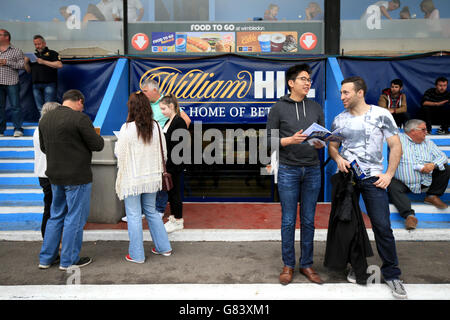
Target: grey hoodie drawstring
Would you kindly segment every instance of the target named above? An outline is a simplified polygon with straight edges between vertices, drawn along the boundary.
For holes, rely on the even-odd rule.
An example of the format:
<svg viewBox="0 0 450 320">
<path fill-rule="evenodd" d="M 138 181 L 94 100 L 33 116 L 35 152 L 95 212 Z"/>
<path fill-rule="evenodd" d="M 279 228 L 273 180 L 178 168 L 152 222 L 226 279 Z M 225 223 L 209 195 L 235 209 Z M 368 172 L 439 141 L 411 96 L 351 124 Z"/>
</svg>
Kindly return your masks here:
<svg viewBox="0 0 450 320">
<path fill-rule="evenodd" d="M 306 119 L 305 105 L 304 100 L 302 101 L 303 107 L 303 111 L 305 119 Z M 296 107 L 297 119 L 299 122 L 299 118 L 298 107 L 297 102 L 295 103 Z"/>
</svg>

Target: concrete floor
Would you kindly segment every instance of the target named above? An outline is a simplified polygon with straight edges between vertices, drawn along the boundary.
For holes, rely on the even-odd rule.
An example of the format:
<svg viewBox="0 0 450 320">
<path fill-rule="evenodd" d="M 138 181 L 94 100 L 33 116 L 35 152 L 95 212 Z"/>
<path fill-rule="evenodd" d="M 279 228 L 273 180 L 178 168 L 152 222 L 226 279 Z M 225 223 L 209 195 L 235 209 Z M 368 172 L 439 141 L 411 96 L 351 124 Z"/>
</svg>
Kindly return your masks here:
<svg viewBox="0 0 450 320">
<path fill-rule="evenodd" d="M 81 255 L 93 257 L 93 263 L 80 269 L 80 284 L 257 284 L 278 284 L 278 276 L 282 268 L 280 241 L 233 242 L 172 242 L 173 255 L 169 257 L 158 256 L 151 254 L 152 241 L 145 241 L 144 245 L 147 256 L 145 264 L 136 264 L 125 261 L 129 241 L 98 241 L 83 243 Z M 0 285 L 64 285 L 72 274 L 60 271 L 56 265 L 47 270 L 38 270 L 38 258 L 41 245 L 41 241 L 0 241 Z M 397 241 L 397 248 L 400 267 L 402 271 L 401 279 L 407 284 L 450 284 L 450 255 L 450 241 Z M 323 265 L 326 242 L 322 241 L 315 241 L 314 267 L 326 283 L 347 283 L 344 272 L 329 271 Z M 368 264 L 382 266 L 373 241 L 372 246 L 375 256 L 368 259 Z M 307 279 L 299 273 L 297 268 L 294 275 L 293 283 L 310 283 Z M 296 246 L 298 255 L 299 246 L 297 242 Z"/>
</svg>

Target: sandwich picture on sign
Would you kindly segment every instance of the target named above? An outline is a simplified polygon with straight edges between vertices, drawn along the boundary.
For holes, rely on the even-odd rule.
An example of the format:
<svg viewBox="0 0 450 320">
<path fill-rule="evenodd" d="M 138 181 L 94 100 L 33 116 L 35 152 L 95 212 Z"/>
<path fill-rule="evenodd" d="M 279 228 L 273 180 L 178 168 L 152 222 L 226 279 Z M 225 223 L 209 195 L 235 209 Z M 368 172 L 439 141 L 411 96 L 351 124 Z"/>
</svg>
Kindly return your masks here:
<svg viewBox="0 0 450 320">
<path fill-rule="evenodd" d="M 217 52 L 235 52 L 235 40 L 234 33 L 225 33 L 223 32 L 211 33 L 193 32 L 191 33 L 187 33 L 186 46 L 186 52 L 200 53 Z"/>
<path fill-rule="evenodd" d="M 189 52 L 211 52 L 211 47 L 209 43 L 205 40 L 199 37 L 188 36 L 187 38 L 186 51 Z"/>
</svg>

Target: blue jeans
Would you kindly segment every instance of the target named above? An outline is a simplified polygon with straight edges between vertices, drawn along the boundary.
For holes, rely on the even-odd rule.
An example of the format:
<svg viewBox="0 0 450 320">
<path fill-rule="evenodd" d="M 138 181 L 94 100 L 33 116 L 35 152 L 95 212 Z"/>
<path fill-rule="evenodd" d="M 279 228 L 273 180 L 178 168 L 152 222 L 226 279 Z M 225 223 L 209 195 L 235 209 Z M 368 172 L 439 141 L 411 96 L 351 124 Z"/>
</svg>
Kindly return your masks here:
<svg viewBox="0 0 450 320">
<path fill-rule="evenodd" d="M 373 177 L 357 182 L 358 188 L 362 196 L 369 217 L 372 225 L 372 229 L 374 233 L 377 250 L 382 261 L 381 271 L 385 280 L 399 279 L 401 272 L 398 266 L 398 260 L 396 250 L 395 239 L 391 228 L 389 204 L 388 195 L 386 190 L 374 186 L 373 183 L 378 180 L 378 177 Z"/>
<path fill-rule="evenodd" d="M 297 215 L 298 202 L 300 202 L 301 237 L 300 248 L 301 246 L 300 265 L 301 268 L 307 268 L 313 266 L 313 251 L 314 233 L 315 229 L 314 224 L 314 219 L 317 200 L 320 192 L 321 184 L 321 172 L 319 166 L 304 167 L 284 165 L 280 163 L 278 174 L 278 188 L 282 212 L 281 230 L 282 248 L 282 259 L 285 266 L 295 268 L 295 230 Z"/>
<path fill-rule="evenodd" d="M 20 85 L 19 83 L 15 85 L 0 85 L 0 133 L 3 134 L 6 129 L 6 125 L 7 121 L 6 116 L 6 98 L 8 97 L 11 107 L 11 119 L 15 130 L 23 131 L 22 126 L 23 121 L 23 117 L 22 110 L 20 104 Z"/>
<path fill-rule="evenodd" d="M 33 86 L 33 94 L 36 106 L 39 112 L 41 112 L 44 103 L 49 102 L 56 102 L 57 94 L 56 83 L 34 83 Z"/>
<path fill-rule="evenodd" d="M 90 212 L 90 202 L 92 183 L 78 185 L 51 185 L 53 197 L 51 208 L 50 218 L 47 222 L 43 243 L 40 254 L 40 264 L 47 265 L 51 264 L 56 258 L 58 254 L 59 245 L 62 237 L 62 245 L 60 257 L 60 266 L 64 267 L 68 267 L 78 262 L 83 239 L 83 230 Z"/>
<path fill-rule="evenodd" d="M 131 258 L 137 261 L 145 261 L 145 256 L 143 241 L 142 216 L 143 213 L 147 220 L 149 230 L 157 252 L 167 252 L 172 250 L 163 222 L 159 214 L 155 208 L 155 204 L 156 192 L 154 193 L 146 193 L 135 196 L 129 196 L 124 199 L 125 208 L 127 217 L 129 240 L 129 254 Z"/>
</svg>

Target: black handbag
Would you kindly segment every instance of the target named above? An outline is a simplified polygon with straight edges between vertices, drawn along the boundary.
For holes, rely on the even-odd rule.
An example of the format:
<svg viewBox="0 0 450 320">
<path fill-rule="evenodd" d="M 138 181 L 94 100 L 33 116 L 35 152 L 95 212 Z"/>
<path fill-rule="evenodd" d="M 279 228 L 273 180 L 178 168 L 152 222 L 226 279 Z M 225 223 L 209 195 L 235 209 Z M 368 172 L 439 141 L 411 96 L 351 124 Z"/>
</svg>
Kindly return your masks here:
<svg viewBox="0 0 450 320">
<path fill-rule="evenodd" d="M 166 171 L 166 164 L 164 159 L 162 142 L 161 133 L 162 135 L 161 130 L 159 124 L 157 125 L 159 133 L 160 149 L 161 157 L 163 166 L 162 181 L 162 190 L 165 191 L 170 191 L 173 187 L 173 183 L 171 174 Z"/>
</svg>

